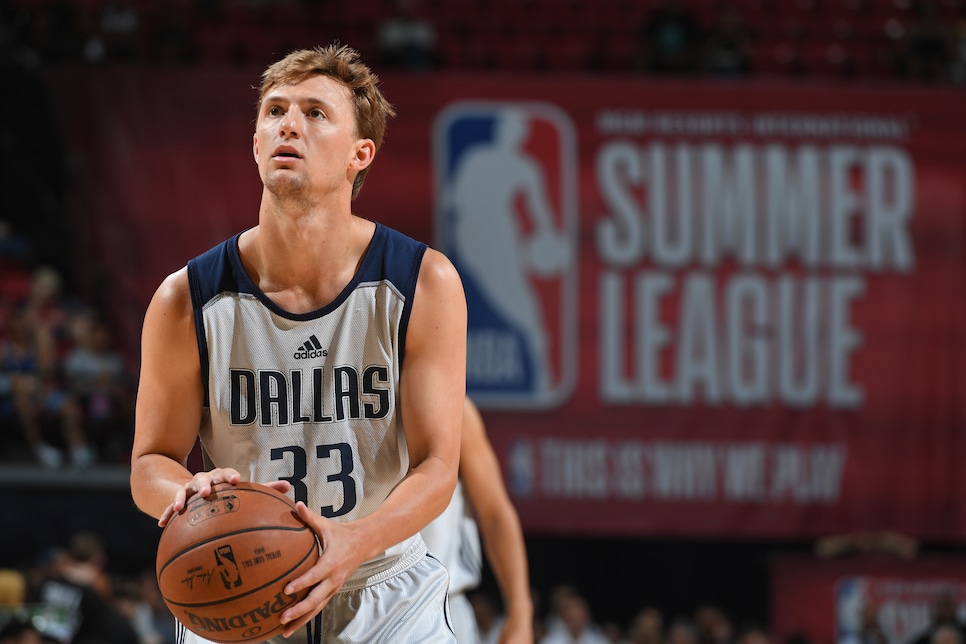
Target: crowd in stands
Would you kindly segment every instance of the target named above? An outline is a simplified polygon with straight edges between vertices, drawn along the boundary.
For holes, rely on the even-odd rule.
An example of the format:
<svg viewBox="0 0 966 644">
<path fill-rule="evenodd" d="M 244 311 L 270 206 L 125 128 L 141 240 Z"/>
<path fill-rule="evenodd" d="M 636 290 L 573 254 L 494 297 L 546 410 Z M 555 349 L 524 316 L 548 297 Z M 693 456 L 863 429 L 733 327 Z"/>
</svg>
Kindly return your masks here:
<svg viewBox="0 0 966 644">
<path fill-rule="evenodd" d="M 5 461 L 35 462 L 50 469 L 65 467 L 87 468 L 97 463 L 128 464 L 133 430 L 134 381 L 131 370 L 114 346 L 110 324 L 90 303 L 65 295 L 61 276 L 55 268 L 41 265 L 31 270 L 14 258 L 0 254 L 0 446 Z"/>
<path fill-rule="evenodd" d="M 102 535 L 90 530 L 79 530 L 68 536 L 66 543 L 45 547 L 34 560 L 22 566 L 0 568 L 0 644 L 176 644 L 174 621 L 160 594 L 153 568 L 124 574 L 111 566 Z M 548 588 L 544 596 L 535 590 L 534 642 L 541 644 L 794 644 L 776 642 L 763 624 L 736 625 L 726 612 L 714 604 L 700 604 L 689 614 L 668 616 L 658 606 L 646 605 L 624 622 L 595 620 L 590 600 L 573 585 L 561 584 Z M 498 600 L 481 591 L 470 596 L 484 644 L 497 643 L 503 609 Z M 22 637 L 31 632 L 33 639 Z"/>
<path fill-rule="evenodd" d="M 469 70 L 630 72 L 659 75 L 707 75 L 731 78 L 759 74 L 851 78 L 872 78 L 947 83 L 966 83 L 966 2 L 959 0 L 356 0 L 170 0 L 145 4 L 134 0 L 21 0 L 5 5 L 3 21 L 47 65 L 125 63 L 172 65 L 266 63 L 289 49 L 340 40 L 355 47 L 377 68 L 397 67 L 412 70 Z"/>
<path fill-rule="evenodd" d="M 71 534 L 66 544 L 46 547 L 34 560 L 23 566 L 0 569 L 0 644 L 176 644 L 174 621 L 160 594 L 153 569 L 144 569 L 132 574 L 123 574 L 111 568 L 101 534 L 83 529 Z"/>
<path fill-rule="evenodd" d="M 0 644 L 177 644 L 174 619 L 160 594 L 153 567 L 121 572 L 113 565 L 102 533 L 82 528 L 65 536 L 65 542 L 42 547 L 36 557 L 22 565 L 0 567 Z M 716 603 L 702 602 L 681 613 L 671 613 L 661 606 L 645 603 L 623 619 L 599 620 L 595 615 L 593 601 L 572 584 L 562 583 L 540 590 L 534 588 L 534 643 L 539 644 L 813 644 L 811 637 L 801 633 L 776 637 L 766 622 L 738 622 Z M 908 641 L 898 641 L 886 634 L 875 606 L 867 605 L 860 633 L 839 640 L 837 644 L 963 644 L 966 640 L 966 623 L 960 614 L 954 591 L 941 587 L 930 600 L 928 623 L 911 631 Z M 503 616 L 499 599 L 479 589 L 469 595 L 484 644 L 496 644 Z"/>
</svg>

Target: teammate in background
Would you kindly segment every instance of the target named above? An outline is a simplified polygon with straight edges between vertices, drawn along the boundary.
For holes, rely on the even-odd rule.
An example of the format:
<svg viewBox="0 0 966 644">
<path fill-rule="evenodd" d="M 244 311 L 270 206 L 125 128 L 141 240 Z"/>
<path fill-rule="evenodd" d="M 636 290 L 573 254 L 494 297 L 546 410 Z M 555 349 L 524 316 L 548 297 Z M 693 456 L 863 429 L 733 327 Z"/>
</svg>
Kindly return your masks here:
<svg viewBox="0 0 966 644">
<path fill-rule="evenodd" d="M 211 249 L 162 281 L 145 315 L 131 478 L 132 495 L 139 508 L 165 524 L 194 495 L 207 496 L 216 482 L 260 481 L 295 498 L 300 517 L 316 531 L 323 551 L 316 566 L 284 587 L 288 595 L 311 587 L 307 598 L 282 610 L 283 635 L 276 642 L 453 642 L 445 613 L 448 573 L 428 552 L 418 532 L 444 509 L 457 482 L 463 400 L 465 396 L 466 308 L 460 277 L 446 256 L 395 231 L 354 214 L 351 207 L 381 143 L 387 118 L 395 113 L 378 88 L 378 80 L 349 46 L 332 46 L 294 51 L 265 70 L 258 96 L 253 151 L 263 185 L 258 224 Z M 207 470 L 192 475 L 184 464 L 198 436 Z M 189 112 L 203 123 L 217 114 Z M 186 642 L 204 641 L 184 632 Z"/>
<path fill-rule="evenodd" d="M 422 534 L 429 550 L 445 564 L 450 574 L 449 602 L 453 625 L 459 644 L 478 643 L 480 639 L 472 607 L 465 593 L 480 584 L 482 569 L 480 538 L 504 600 L 505 620 L 501 628 L 499 643 L 533 643 L 533 614 L 527 556 L 519 518 L 506 490 L 498 461 L 487 436 L 483 419 L 474 403 L 467 397 L 464 406 L 458 484 L 449 505 L 443 513 L 423 530 Z"/>
</svg>

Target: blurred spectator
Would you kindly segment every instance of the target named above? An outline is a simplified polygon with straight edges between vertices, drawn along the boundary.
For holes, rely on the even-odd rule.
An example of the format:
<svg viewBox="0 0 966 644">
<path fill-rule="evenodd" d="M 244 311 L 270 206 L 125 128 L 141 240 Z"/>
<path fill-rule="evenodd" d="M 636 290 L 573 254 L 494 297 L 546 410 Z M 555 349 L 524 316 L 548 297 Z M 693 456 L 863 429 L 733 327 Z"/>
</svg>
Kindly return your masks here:
<svg viewBox="0 0 966 644">
<path fill-rule="evenodd" d="M 944 625 L 935 629 L 930 640 L 931 644 L 963 644 L 963 636 L 959 628 L 951 625 Z"/>
<path fill-rule="evenodd" d="M 645 71 L 658 74 L 692 74 L 699 71 L 703 37 L 702 30 L 696 18 L 682 0 L 662 0 L 647 16 L 641 29 L 641 65 Z"/>
<path fill-rule="evenodd" d="M 698 644 L 698 631 L 693 621 L 684 617 L 678 617 L 672 621 L 667 630 L 667 644 Z"/>
<path fill-rule="evenodd" d="M 620 624 L 611 620 L 604 622 L 601 626 L 601 633 L 604 637 L 606 641 L 616 644 L 625 644 L 624 630 Z"/>
<path fill-rule="evenodd" d="M 639 610 L 633 619 L 628 630 L 627 637 L 628 644 L 664 644 L 664 622 L 662 612 L 655 607 L 648 606 Z"/>
<path fill-rule="evenodd" d="M 854 644 L 890 644 L 882 628 L 879 620 L 878 607 L 870 602 L 865 602 L 860 609 L 859 623 L 859 627 Z"/>
<path fill-rule="evenodd" d="M 71 644 L 138 644 L 138 635 L 128 618 L 119 611 L 108 597 L 112 595 L 112 590 L 103 567 L 105 559 L 104 552 L 98 536 L 92 533 L 82 532 L 72 536 L 69 550 L 53 550 L 46 556 L 37 596 L 39 601 L 50 615 L 58 615 L 59 619 L 50 622 L 50 626 L 44 632 Z"/>
<path fill-rule="evenodd" d="M 897 72 L 901 78 L 915 81 L 936 82 L 949 81 L 955 56 L 955 35 L 949 24 L 943 19 L 938 0 L 919 0 L 911 5 L 916 17 L 906 26 L 904 38 L 898 40 Z"/>
<path fill-rule="evenodd" d="M 72 465 L 85 467 L 93 463 L 93 453 L 84 434 L 82 412 L 76 401 L 69 397 L 56 380 L 56 366 L 50 363 L 50 351 L 43 352 L 39 348 L 37 323 L 26 308 L 16 308 L 8 321 L 6 338 L 0 344 L 0 417 L 7 419 L 6 427 L 18 427 L 32 455 L 44 466 L 53 468 L 61 466 L 65 459 L 63 449 L 67 449 Z M 56 441 L 52 441 L 51 424 L 59 430 Z M 13 436 L 3 436 L 9 447 L 14 444 Z"/>
<path fill-rule="evenodd" d="M 155 575 L 153 570 L 145 570 L 138 577 L 122 579 L 117 585 L 114 603 L 116 608 L 127 617 L 137 631 L 139 638 L 137 644 L 177 644 L 174 626 L 175 620 L 164 604 L 159 592 Z"/>
<path fill-rule="evenodd" d="M 705 68 L 709 75 L 723 77 L 736 77 L 747 76 L 752 70 L 753 48 L 754 39 L 751 31 L 744 22 L 742 15 L 734 4 L 726 1 L 719 5 L 716 11 L 716 16 L 707 36 L 704 50 Z"/>
<path fill-rule="evenodd" d="M 941 640 L 950 640 L 949 629 L 956 631 L 960 644 L 966 641 L 966 627 L 960 619 L 955 595 L 952 591 L 944 590 L 935 595 L 931 608 L 930 623 L 924 631 L 911 640 L 911 644 L 934 644 L 937 634 Z"/>
<path fill-rule="evenodd" d="M 722 609 L 717 606 L 706 604 L 698 608 L 695 612 L 695 623 L 699 644 L 733 644 L 735 640 L 732 622 Z"/>
<path fill-rule="evenodd" d="M 51 266 L 41 266 L 32 272 L 30 291 L 24 305 L 35 334 L 39 358 L 42 368 L 55 373 L 59 367 L 59 359 L 71 340 L 68 327 L 68 312 L 63 299 L 62 279 L 59 272 Z"/>
<path fill-rule="evenodd" d="M 434 25 L 418 12 L 418 0 L 393 0 L 391 13 L 382 20 L 378 27 L 377 41 L 382 63 L 388 67 L 412 70 L 428 70 L 437 67 L 437 35 Z"/>
<path fill-rule="evenodd" d="M 737 641 L 738 644 L 773 644 L 769 632 L 761 625 L 752 623 L 744 625 L 739 631 Z"/>
<path fill-rule="evenodd" d="M 71 535 L 68 546 L 67 557 L 63 563 L 62 571 L 65 578 L 75 583 L 91 588 L 107 601 L 111 601 L 113 597 L 113 584 L 106 570 L 107 554 L 102 539 L 96 533 L 82 530 Z"/>
<path fill-rule="evenodd" d="M 53 638 L 44 636 L 32 623 L 29 618 L 22 616 L 16 616 L 0 628 L 0 644 L 62 644 Z"/>
<path fill-rule="evenodd" d="M 75 315 L 72 321 L 73 346 L 66 354 L 63 361 L 63 374 L 67 389 L 74 398 L 78 400 L 85 412 L 87 435 L 97 449 L 100 460 L 115 462 L 128 453 L 130 440 L 132 434 L 134 389 L 133 383 L 121 354 L 115 349 L 110 327 L 92 311 Z"/>
<path fill-rule="evenodd" d="M 586 599 L 570 586 L 562 586 L 555 591 L 552 599 L 555 619 L 551 623 L 548 619 L 548 629 L 546 634 L 539 640 L 539 644 L 606 644 L 610 641 L 604 636 L 598 625 L 594 623 L 590 609 Z"/>
</svg>

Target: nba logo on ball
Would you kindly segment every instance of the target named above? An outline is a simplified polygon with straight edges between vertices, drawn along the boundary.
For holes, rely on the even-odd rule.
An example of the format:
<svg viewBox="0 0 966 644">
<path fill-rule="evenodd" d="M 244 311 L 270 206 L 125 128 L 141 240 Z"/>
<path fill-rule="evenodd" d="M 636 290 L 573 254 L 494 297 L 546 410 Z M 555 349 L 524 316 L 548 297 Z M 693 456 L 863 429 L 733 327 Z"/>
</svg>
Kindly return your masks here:
<svg viewBox="0 0 966 644">
<path fill-rule="evenodd" d="M 436 118 L 434 136 L 436 244 L 455 264 L 462 277 L 468 305 L 467 390 L 479 405 L 487 407 L 550 407 L 562 403 L 573 388 L 577 361 L 576 318 L 577 251 L 576 247 L 577 172 L 574 128 L 568 116 L 552 104 L 524 102 L 462 103 L 449 104 Z"/>
</svg>

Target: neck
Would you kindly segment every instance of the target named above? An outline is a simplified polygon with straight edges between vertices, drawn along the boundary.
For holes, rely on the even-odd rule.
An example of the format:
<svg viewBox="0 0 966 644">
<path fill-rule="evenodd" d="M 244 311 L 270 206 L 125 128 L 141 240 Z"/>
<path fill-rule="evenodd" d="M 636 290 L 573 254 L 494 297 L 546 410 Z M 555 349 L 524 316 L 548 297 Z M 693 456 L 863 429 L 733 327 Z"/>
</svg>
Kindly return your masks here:
<svg viewBox="0 0 966 644">
<path fill-rule="evenodd" d="M 245 269 L 258 287 L 281 306 L 292 312 L 305 312 L 322 307 L 336 297 L 354 276 L 371 238 L 374 224 L 353 215 L 349 209 L 330 212 L 319 209 L 299 212 L 294 216 L 274 208 L 266 208 L 263 203 L 258 226 L 242 235 L 239 245 Z"/>
</svg>

